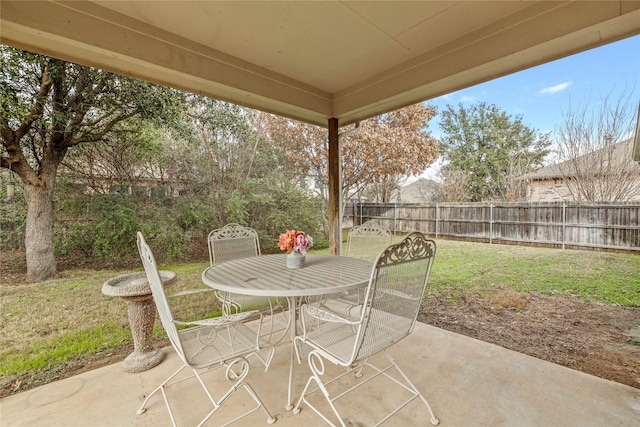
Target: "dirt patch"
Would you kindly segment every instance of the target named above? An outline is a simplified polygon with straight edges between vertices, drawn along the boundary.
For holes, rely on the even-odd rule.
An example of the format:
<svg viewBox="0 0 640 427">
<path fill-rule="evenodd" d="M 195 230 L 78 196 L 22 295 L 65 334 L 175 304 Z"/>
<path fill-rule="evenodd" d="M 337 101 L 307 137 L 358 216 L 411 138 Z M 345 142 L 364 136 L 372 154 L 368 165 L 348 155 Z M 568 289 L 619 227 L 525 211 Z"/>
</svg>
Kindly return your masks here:
<svg viewBox="0 0 640 427">
<path fill-rule="evenodd" d="M 475 293 L 471 292 L 458 298 L 428 296 L 425 300 L 419 320 L 434 326 L 471 337 L 596 376 L 640 389 L 640 310 L 587 302 L 571 296 L 549 295 L 516 292 L 512 290 L 497 290 L 492 292 Z"/>
</svg>

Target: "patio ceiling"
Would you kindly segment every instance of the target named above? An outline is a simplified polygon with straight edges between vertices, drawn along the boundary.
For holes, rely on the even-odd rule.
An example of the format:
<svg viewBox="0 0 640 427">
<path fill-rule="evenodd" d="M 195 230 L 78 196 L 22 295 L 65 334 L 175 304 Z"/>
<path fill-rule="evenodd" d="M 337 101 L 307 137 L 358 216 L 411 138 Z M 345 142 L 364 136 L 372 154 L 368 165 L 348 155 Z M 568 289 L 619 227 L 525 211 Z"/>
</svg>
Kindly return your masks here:
<svg viewBox="0 0 640 427">
<path fill-rule="evenodd" d="M 100 68 L 323 126 L 333 117 L 342 126 L 373 116 L 640 33 L 640 1 L 460 1 L 396 2 L 335 1 L 317 2 L 93 1 L 75 2 L 53 1 L 2 1 L 0 7 L 0 43 Z"/>
</svg>

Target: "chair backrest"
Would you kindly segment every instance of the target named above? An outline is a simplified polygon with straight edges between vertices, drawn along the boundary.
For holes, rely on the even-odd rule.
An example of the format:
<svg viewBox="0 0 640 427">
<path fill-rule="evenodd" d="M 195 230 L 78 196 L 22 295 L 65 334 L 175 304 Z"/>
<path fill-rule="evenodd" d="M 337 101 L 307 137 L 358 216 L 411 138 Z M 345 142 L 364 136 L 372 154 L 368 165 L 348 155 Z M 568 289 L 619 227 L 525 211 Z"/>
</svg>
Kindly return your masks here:
<svg viewBox="0 0 640 427">
<path fill-rule="evenodd" d="M 174 348 L 182 360 L 187 363 L 183 346 L 176 326 L 173 317 L 157 266 L 155 258 L 150 248 L 146 242 L 141 232 L 137 232 L 137 246 L 152 293 L 161 322 Z"/>
<path fill-rule="evenodd" d="M 251 228 L 242 226 L 234 223 L 230 223 L 219 229 L 211 231 L 208 236 L 208 243 L 210 259 L 210 264 L 213 265 L 230 260 L 260 255 L 260 251 L 259 238 L 257 232 Z"/>
<path fill-rule="evenodd" d="M 436 252 L 436 246 L 434 241 L 426 238 L 421 232 L 411 232 L 401 242 L 389 246 L 380 253 L 375 262 L 374 269 L 367 290 L 361 324 L 358 331 L 352 360 L 360 360 L 380 351 L 410 334 L 414 327 L 425 292 L 429 276 Z"/>
<path fill-rule="evenodd" d="M 352 257 L 366 259 L 373 261 L 380 251 L 391 244 L 392 238 L 390 231 L 384 228 L 376 220 L 370 220 L 358 226 L 354 226 L 350 231 L 348 235 L 345 255 Z"/>
</svg>

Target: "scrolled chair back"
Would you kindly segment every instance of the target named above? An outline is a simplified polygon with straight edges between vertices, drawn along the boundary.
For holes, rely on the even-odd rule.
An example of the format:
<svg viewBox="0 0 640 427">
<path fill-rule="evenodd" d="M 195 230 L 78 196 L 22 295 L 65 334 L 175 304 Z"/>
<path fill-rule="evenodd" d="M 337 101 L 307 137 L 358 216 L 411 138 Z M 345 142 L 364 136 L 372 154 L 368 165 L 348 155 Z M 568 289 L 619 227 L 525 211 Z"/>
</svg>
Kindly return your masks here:
<svg viewBox="0 0 640 427">
<path fill-rule="evenodd" d="M 411 232 L 401 242 L 389 246 L 379 254 L 374 265 L 374 272 L 365 299 L 363 321 L 355 354 L 356 361 L 366 357 L 409 335 L 414 327 L 426 288 L 436 251 L 436 245 L 434 241 L 425 237 L 421 232 Z"/>
<path fill-rule="evenodd" d="M 230 223 L 221 228 L 211 231 L 208 236 L 208 243 L 210 259 L 210 265 L 214 265 L 225 261 L 261 255 L 258 234 L 254 229 L 234 223 Z"/>
</svg>

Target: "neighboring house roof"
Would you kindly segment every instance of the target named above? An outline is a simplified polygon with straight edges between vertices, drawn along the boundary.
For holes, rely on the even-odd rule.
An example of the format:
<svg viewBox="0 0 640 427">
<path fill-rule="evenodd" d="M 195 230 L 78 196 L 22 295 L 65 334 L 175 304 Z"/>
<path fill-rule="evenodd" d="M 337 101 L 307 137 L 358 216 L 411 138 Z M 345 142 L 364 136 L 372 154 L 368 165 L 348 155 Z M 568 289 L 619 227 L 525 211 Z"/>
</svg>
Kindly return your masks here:
<svg viewBox="0 0 640 427">
<path fill-rule="evenodd" d="M 600 159 L 605 148 L 593 152 L 580 157 L 574 160 L 570 160 L 544 167 L 535 172 L 521 176 L 520 179 L 531 180 L 529 181 L 540 180 L 548 180 L 561 178 L 567 174 L 562 172 L 568 170 L 575 169 L 576 166 L 567 167 L 567 165 L 575 161 L 587 164 L 597 159 Z M 640 166 L 632 160 L 632 151 L 633 137 L 613 145 L 613 149 L 611 155 L 612 163 L 617 167 L 631 170 L 638 169 L 640 172 Z"/>
<path fill-rule="evenodd" d="M 399 192 L 398 201 L 405 203 L 423 203 L 431 201 L 441 184 L 431 179 L 422 178 L 402 187 Z"/>
</svg>

